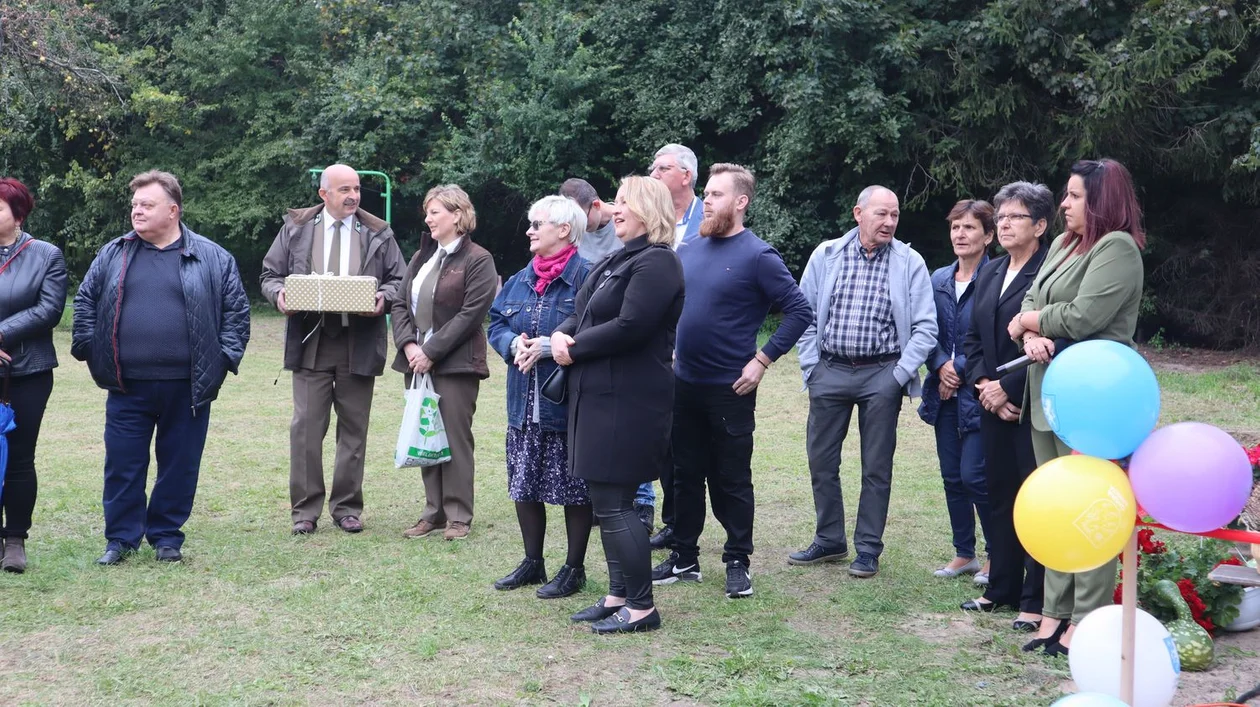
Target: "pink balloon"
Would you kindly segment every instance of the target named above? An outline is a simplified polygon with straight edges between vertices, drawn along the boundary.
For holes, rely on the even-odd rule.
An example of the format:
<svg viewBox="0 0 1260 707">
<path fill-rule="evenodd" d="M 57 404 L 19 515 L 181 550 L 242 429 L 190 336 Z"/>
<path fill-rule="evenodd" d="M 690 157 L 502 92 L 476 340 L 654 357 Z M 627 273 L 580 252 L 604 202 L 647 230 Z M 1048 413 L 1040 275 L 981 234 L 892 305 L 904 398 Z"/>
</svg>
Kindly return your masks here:
<svg viewBox="0 0 1260 707">
<path fill-rule="evenodd" d="M 1129 464 L 1130 479 L 1136 499 L 1142 508 L 1159 523 L 1176 530 L 1195 533 L 1218 529 L 1236 518 L 1246 504 L 1252 488 L 1251 466 L 1243 446 L 1227 433 L 1211 425 L 1195 422 L 1183 422 L 1164 427 L 1152 433 L 1134 453 Z"/>
</svg>

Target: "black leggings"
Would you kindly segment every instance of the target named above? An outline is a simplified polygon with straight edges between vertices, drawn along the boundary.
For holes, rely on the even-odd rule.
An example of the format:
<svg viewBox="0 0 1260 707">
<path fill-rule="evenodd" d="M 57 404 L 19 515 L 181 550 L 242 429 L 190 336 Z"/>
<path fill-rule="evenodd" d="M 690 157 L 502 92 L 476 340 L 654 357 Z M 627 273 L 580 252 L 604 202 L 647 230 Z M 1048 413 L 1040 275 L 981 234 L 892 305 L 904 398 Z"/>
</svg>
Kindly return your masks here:
<svg viewBox="0 0 1260 707">
<path fill-rule="evenodd" d="M 592 506 L 588 505 L 565 505 L 564 510 L 568 546 L 566 564 L 574 568 L 583 568 L 590 532 L 592 528 Z M 543 502 L 526 502 L 516 501 L 515 506 L 527 558 L 538 560 L 543 559 L 543 547 L 546 528 L 546 508 Z"/>
<path fill-rule="evenodd" d="M 35 454 L 40 427 L 53 386 L 53 372 L 49 371 L 13 378 L 10 385 L 10 396 L 15 415 L 16 428 L 7 434 L 9 456 L 0 503 L 3 514 L 3 524 L 0 528 L 0 537 L 28 538 L 37 492 L 37 482 L 35 466 Z"/>
<path fill-rule="evenodd" d="M 609 581 L 609 596 L 624 597 L 630 609 L 645 610 L 653 607 L 651 572 L 651 551 L 647 530 L 632 506 L 639 484 L 612 484 L 588 481 L 587 485 L 595 516 L 599 518 L 602 541 L 608 565 Z"/>
</svg>

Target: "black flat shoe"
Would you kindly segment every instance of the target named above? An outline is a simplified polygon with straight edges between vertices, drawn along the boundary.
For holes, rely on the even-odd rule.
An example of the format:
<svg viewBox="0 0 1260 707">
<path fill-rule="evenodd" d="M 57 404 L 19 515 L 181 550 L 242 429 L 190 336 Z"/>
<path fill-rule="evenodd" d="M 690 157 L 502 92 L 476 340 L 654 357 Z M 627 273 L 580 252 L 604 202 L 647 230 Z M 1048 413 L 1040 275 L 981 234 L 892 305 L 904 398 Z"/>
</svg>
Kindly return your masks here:
<svg viewBox="0 0 1260 707">
<path fill-rule="evenodd" d="M 594 622 L 602 620 L 614 614 L 625 605 L 609 607 L 605 605 L 606 597 L 601 597 L 595 604 L 572 615 L 570 619 L 574 622 Z"/>
<path fill-rule="evenodd" d="M 1012 629 L 1018 632 L 1034 632 L 1040 630 L 1041 620 L 1034 621 L 1020 620 L 1017 619 L 1012 622 Z"/>
<path fill-rule="evenodd" d="M 1024 645 L 1021 649 L 1025 652 L 1032 652 L 1043 646 L 1047 646 L 1051 644 L 1058 645 L 1058 641 L 1068 628 L 1070 622 L 1066 621 L 1062 621 L 1049 638 L 1036 638 Z"/>
<path fill-rule="evenodd" d="M 974 599 L 961 603 L 960 607 L 963 611 L 974 612 L 993 613 L 1001 607 L 995 602 L 984 602 Z"/>
<path fill-rule="evenodd" d="M 508 575 L 494 582 L 493 587 L 499 591 L 513 590 L 523 586 L 535 584 L 545 584 L 547 580 L 544 563 L 542 559 L 532 559 L 527 557 Z"/>
<path fill-rule="evenodd" d="M 1057 641 L 1045 644 L 1044 651 L 1045 655 L 1050 656 L 1069 656 L 1069 648 L 1064 646 Z"/>
<path fill-rule="evenodd" d="M 123 549 L 107 548 L 103 555 L 99 557 L 95 562 L 99 565 L 106 566 L 117 565 L 121 563 L 128 557 L 135 553 L 134 549 L 127 548 Z"/>
<path fill-rule="evenodd" d="M 575 568 L 566 564 L 562 566 L 552 580 L 536 591 L 536 596 L 541 599 L 552 599 L 566 597 L 575 594 L 583 588 L 586 582 L 585 568 L 579 567 Z"/>
<path fill-rule="evenodd" d="M 602 620 L 592 624 L 592 631 L 597 634 L 627 633 L 651 631 L 660 628 L 661 624 L 659 612 L 654 608 L 650 614 L 636 621 L 630 621 L 630 610 L 623 606 L 610 616 Z"/>
</svg>

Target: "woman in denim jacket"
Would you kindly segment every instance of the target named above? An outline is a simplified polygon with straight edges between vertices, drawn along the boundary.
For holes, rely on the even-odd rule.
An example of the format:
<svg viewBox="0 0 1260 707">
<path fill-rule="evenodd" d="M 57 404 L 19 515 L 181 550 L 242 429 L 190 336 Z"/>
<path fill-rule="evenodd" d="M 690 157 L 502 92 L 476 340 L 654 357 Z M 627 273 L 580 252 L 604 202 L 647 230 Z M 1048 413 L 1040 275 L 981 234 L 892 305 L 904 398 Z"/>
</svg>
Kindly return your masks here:
<svg viewBox="0 0 1260 707">
<path fill-rule="evenodd" d="M 533 261 L 506 282 L 490 309 L 489 343 L 508 362 L 507 387 L 508 428 L 506 442 L 509 496 L 514 500 L 525 548 L 525 557 L 515 570 L 493 584 L 497 590 L 508 590 L 531 584 L 544 584 L 537 592 L 538 598 L 557 598 L 575 594 L 585 583 L 584 559 L 592 526 L 592 509 L 584 481 L 568 474 L 567 406 L 550 403 L 539 395 L 540 386 L 557 367 L 550 354 L 550 335 L 558 325 L 574 314 L 574 297 L 590 271 L 592 265 L 577 255 L 576 244 L 586 229 L 586 217 L 574 201 L 560 196 L 547 196 L 530 206 L 528 238 Z M 548 583 L 542 553 L 546 524 L 545 504 L 564 505 L 569 555 L 553 579 Z"/>
<path fill-rule="evenodd" d="M 972 298 L 976 276 L 987 260 L 987 249 L 994 237 L 993 207 L 985 201 L 963 200 L 957 203 L 948 215 L 951 242 L 957 261 L 932 273 L 932 282 L 939 329 L 937 345 L 927 360 L 929 374 L 924 383 L 919 416 L 934 427 L 955 553 L 951 561 L 933 573 L 940 578 L 974 574 L 976 584 L 986 585 L 988 581 L 988 566 L 982 567 L 976 555 L 976 516 L 988 539 L 988 507 L 983 445 L 980 430 L 980 407 L 973 388 L 962 381 L 966 364 L 963 343 L 972 319 Z"/>
</svg>

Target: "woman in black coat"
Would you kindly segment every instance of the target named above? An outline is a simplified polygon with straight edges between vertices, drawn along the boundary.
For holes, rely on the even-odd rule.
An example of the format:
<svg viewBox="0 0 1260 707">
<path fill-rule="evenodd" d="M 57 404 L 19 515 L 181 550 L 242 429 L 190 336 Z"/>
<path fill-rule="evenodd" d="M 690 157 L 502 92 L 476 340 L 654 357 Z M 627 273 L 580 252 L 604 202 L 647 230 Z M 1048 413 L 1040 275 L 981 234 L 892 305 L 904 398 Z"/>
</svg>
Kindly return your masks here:
<svg viewBox="0 0 1260 707">
<path fill-rule="evenodd" d="M 597 263 L 576 297 L 575 315 L 561 324 L 551 336 L 553 358 L 568 369 L 570 473 L 586 481 L 594 512 L 599 521 L 609 574 L 609 593 L 594 605 L 573 616 L 573 621 L 591 621 L 596 634 L 659 629 L 661 619 L 653 604 L 649 536 L 633 507 L 636 489 L 642 483 L 656 479 L 669 464 L 674 388 L 672 357 L 676 327 L 684 303 L 682 267 L 671 247 L 674 239 L 674 213 L 669 192 L 659 181 L 643 177 L 627 177 L 622 183 L 612 212 L 616 235 L 626 246 Z"/>
<path fill-rule="evenodd" d="M 20 182 L 11 178 L 0 179 L 0 359 L 12 381 L 3 387 L 12 404 L 16 428 L 8 433 L 9 455 L 0 508 L 3 523 L 0 527 L 0 568 L 7 572 L 23 573 L 28 565 L 25 547 L 37 494 L 35 460 L 37 440 L 48 400 L 53 387 L 53 368 L 58 365 L 52 334 L 64 312 L 67 289 L 67 271 L 62 253 L 55 245 L 35 239 L 21 228 L 34 206 L 30 191 Z"/>
<path fill-rule="evenodd" d="M 975 387 L 982 409 L 980 430 L 985 452 L 985 468 L 990 514 L 988 545 L 991 565 L 988 589 L 981 598 L 962 603 L 963 610 L 990 612 L 1007 606 L 1020 612 L 1012 624 L 1016 631 L 1035 631 L 1041 623 L 1044 569 L 1024 551 L 1014 528 L 1013 506 L 1022 483 L 1036 467 L 1028 417 L 1021 418 L 1027 369 L 1020 369 L 999 377 L 997 367 L 1020 357 L 1023 353 L 1007 332 L 1007 323 L 1020 312 L 1024 295 L 1032 283 L 1048 249 L 1042 238 L 1055 214 L 1052 194 L 1045 185 L 1018 182 L 1004 186 L 995 197 L 997 237 L 1006 254 L 984 265 L 976 279 L 971 325 L 962 347 L 967 358 L 964 383 Z"/>
</svg>

